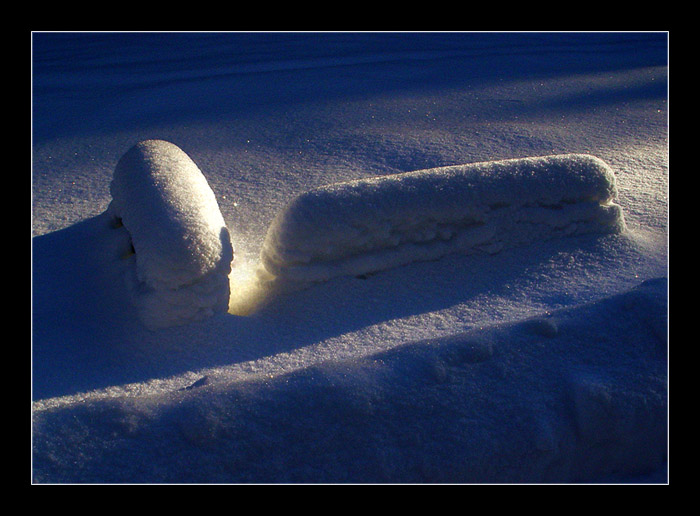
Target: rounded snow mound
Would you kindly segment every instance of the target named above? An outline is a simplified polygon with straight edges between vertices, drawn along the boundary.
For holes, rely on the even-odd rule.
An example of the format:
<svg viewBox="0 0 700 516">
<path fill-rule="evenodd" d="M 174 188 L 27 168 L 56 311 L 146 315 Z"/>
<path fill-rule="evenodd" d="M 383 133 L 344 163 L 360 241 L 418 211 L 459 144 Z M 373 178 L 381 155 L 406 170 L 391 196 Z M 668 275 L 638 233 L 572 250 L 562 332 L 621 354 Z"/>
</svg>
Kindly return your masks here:
<svg viewBox="0 0 700 516">
<path fill-rule="evenodd" d="M 185 152 L 172 143 L 159 140 L 146 140 L 135 145 L 122 157 L 116 166 L 110 188 L 113 199 L 108 210 L 113 218 L 115 227 L 126 233 L 123 257 L 127 262 L 127 277 L 130 293 L 144 323 L 151 328 L 165 327 L 203 318 L 218 312 L 226 312 L 230 293 L 229 280 L 233 251 L 229 233 L 214 194 L 201 171 Z"/>
<path fill-rule="evenodd" d="M 271 283 L 300 284 L 327 280 L 340 275 L 360 275 L 418 261 L 435 259 L 454 252 L 474 253 L 481 252 L 492 253 L 529 242 L 562 236 L 597 232 L 618 233 L 626 228 L 621 207 L 613 203 L 616 193 L 614 173 L 606 163 L 597 157 L 581 154 L 570 154 L 477 163 L 436 168 L 329 185 L 312 190 L 297 197 L 278 215 L 269 228 L 261 251 L 262 275 Z"/>
</svg>

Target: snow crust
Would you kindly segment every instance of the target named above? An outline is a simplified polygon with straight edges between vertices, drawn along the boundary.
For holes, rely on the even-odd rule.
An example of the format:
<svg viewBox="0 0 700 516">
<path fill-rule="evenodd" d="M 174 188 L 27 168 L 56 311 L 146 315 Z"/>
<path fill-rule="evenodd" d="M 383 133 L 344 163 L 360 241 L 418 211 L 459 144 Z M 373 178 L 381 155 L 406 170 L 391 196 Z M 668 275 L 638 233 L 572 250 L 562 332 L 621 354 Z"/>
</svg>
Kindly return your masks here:
<svg viewBox="0 0 700 516">
<path fill-rule="evenodd" d="M 147 140 L 138 143 L 125 153 L 116 166 L 110 188 L 113 199 L 108 208 L 116 230 L 125 234 L 121 257 L 126 263 L 125 277 L 133 300 L 144 323 L 151 328 L 159 328 L 201 319 L 217 312 L 224 312 L 228 309 L 229 287 L 228 276 L 233 258 L 233 250 L 229 233 L 214 194 L 200 170 L 187 154 L 174 144 L 160 140 Z"/>
<path fill-rule="evenodd" d="M 263 269 L 278 283 L 298 283 L 324 281 L 340 275 L 362 275 L 418 261 L 437 259 L 451 253 L 492 253 L 529 242 L 562 236 L 592 233 L 620 233 L 626 227 L 621 207 L 613 202 L 617 193 L 614 173 L 603 160 L 590 155 L 568 154 L 451 166 L 333 184 L 299 195 L 276 217 L 266 235 L 261 254 Z"/>
</svg>

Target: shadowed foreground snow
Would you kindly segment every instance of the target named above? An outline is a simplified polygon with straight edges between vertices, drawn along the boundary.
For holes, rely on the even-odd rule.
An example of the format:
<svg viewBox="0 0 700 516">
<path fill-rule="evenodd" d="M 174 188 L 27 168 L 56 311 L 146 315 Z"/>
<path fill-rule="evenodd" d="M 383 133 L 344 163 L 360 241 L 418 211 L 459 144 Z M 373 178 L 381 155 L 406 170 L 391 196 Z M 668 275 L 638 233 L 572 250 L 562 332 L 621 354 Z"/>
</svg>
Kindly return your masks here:
<svg viewBox="0 0 700 516">
<path fill-rule="evenodd" d="M 33 39 L 32 474 L 36 483 L 529 482 L 667 482 L 668 429 L 667 240 L 668 236 L 667 43 L 665 34 L 378 34 L 35 34 Z M 615 204 L 603 201 L 604 211 L 616 211 L 617 230 L 605 233 L 560 232 L 547 239 L 512 238 L 517 245 L 446 254 L 371 273 L 323 276 L 324 281 L 301 290 L 270 292 L 261 300 L 255 288 L 261 252 L 271 241 L 267 231 L 294 200 L 312 244 L 328 236 L 313 230 L 364 205 L 351 202 L 347 213 L 329 207 L 324 218 L 308 208 L 338 185 L 398 184 L 399 174 L 480 163 L 555 155 L 598 156 L 615 179 Z M 225 229 L 235 250 L 229 282 L 231 313 L 205 308 L 207 318 L 154 330 L 145 327 L 133 294 L 149 291 L 147 281 L 125 283 L 125 273 L 140 275 L 135 256 L 160 257 L 161 247 L 139 251 L 139 240 L 170 242 L 142 215 L 118 228 L 110 185 L 119 160 L 137 141 L 166 140 L 180 148 L 206 180 L 187 184 L 203 199 L 189 227 L 186 196 L 147 197 L 168 206 L 165 228 L 202 251 L 184 257 L 212 257 L 187 268 L 186 287 L 227 258 Z M 522 196 L 509 187 L 499 192 L 510 204 L 492 203 L 555 229 L 572 203 L 514 209 Z M 419 241 L 447 229 L 428 217 L 401 237 Z M 358 234 L 381 240 L 374 218 L 358 211 Z M 347 200 L 353 187 L 344 185 L 339 193 Z M 349 249 L 334 239 L 329 250 Z M 184 297 L 199 299 L 197 287 Z M 200 230 L 214 238 L 199 241 Z"/>
<path fill-rule="evenodd" d="M 473 330 L 451 336 L 405 343 L 394 350 L 370 354 L 357 360 L 324 363 L 272 378 L 256 377 L 249 380 L 209 384 L 205 376 L 177 391 L 146 397 L 105 399 L 37 413 L 35 463 L 36 481 L 77 482 L 567 482 L 601 480 L 623 472 L 628 475 L 656 470 L 663 465 L 666 454 L 666 280 L 649 280 L 631 291 L 572 309 L 562 309 L 538 318 Z"/>
</svg>

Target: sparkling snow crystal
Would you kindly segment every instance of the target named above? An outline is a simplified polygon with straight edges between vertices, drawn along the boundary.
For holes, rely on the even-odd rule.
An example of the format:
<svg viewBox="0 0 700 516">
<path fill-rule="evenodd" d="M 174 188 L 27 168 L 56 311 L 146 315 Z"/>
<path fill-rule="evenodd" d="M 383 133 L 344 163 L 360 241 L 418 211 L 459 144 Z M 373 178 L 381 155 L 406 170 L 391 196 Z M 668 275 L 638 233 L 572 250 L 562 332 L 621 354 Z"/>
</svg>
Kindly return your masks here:
<svg viewBox="0 0 700 516">
<path fill-rule="evenodd" d="M 301 283 L 319 281 L 342 275 L 358 275 L 402 265 L 416 261 L 435 259 L 453 252 L 493 252 L 529 242 L 561 236 L 594 232 L 615 233 L 625 229 L 621 207 L 612 202 L 616 194 L 615 177 L 604 161 L 592 156 L 571 154 L 479 163 L 438 168 L 335 184 L 315 189 L 296 198 L 276 217 L 268 231 L 261 254 L 264 271 L 272 282 Z"/>
<path fill-rule="evenodd" d="M 132 147 L 121 159 L 116 167 L 110 189 L 113 198 L 109 210 L 117 227 L 126 232 L 125 247 L 122 257 L 127 263 L 127 281 L 132 298 L 144 323 L 151 328 L 165 327 L 203 318 L 218 312 L 224 312 L 228 309 L 229 281 L 233 251 L 229 234 L 214 194 L 200 170 L 185 152 L 172 143 L 156 140 L 146 140 Z"/>
</svg>

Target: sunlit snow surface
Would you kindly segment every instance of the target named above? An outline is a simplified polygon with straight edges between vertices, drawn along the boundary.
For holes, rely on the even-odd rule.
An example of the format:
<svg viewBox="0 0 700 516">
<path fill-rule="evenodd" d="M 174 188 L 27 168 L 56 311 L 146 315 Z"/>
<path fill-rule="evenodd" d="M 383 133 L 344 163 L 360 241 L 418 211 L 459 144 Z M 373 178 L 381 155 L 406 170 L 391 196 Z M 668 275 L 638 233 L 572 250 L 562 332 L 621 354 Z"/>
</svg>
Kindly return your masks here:
<svg viewBox="0 0 700 516">
<path fill-rule="evenodd" d="M 666 339 L 668 200 L 667 47 L 666 34 L 374 34 L 35 34 L 33 38 L 33 327 L 33 481 L 50 482 L 541 482 L 666 480 Z M 114 257 L 119 245 L 110 233 L 109 186 L 118 161 L 138 140 L 163 139 L 180 147 L 201 170 L 215 196 L 236 251 L 230 282 L 246 300 L 268 227 L 293 198 L 328 184 L 468 163 L 559 154 L 591 154 L 604 160 L 614 173 L 627 228 L 622 234 L 569 236 L 483 254 L 447 256 L 368 275 L 342 277 L 268 300 L 257 313 L 244 317 L 225 313 L 191 324 L 151 332 L 141 325 Z"/>
<path fill-rule="evenodd" d="M 275 218 L 268 229 L 261 253 L 262 267 L 277 282 L 299 283 L 318 282 L 346 275 L 360 276 L 419 261 L 434 260 L 448 254 L 494 253 L 535 241 L 589 233 L 619 233 L 625 230 L 622 209 L 613 202 L 616 196 L 614 172 L 601 160 L 588 155 L 560 155 L 496 161 L 430 169 L 332 184 L 306 192 L 292 200 Z"/>
</svg>

